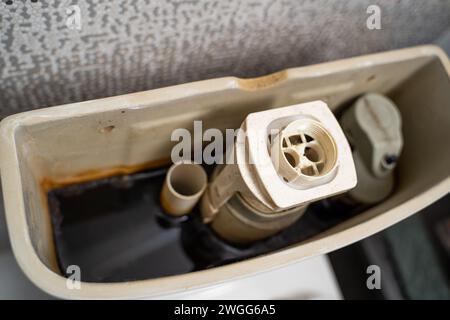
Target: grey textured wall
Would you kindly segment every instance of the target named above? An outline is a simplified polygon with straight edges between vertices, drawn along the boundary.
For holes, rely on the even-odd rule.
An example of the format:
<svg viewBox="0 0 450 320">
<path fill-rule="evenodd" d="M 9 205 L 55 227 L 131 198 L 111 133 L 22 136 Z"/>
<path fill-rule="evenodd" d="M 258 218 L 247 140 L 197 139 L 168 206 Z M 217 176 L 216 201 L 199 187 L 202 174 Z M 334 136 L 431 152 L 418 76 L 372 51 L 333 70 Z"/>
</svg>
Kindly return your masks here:
<svg viewBox="0 0 450 320">
<path fill-rule="evenodd" d="M 132 92 L 191 81 L 229 75 L 248 77 L 261 75 L 289 67 L 304 65 L 349 56 L 431 42 L 450 27 L 450 0 L 380 0 L 376 1 L 286 0 L 223 1 L 217 0 L 193 1 L 117 1 L 95 0 L 86 1 L 0 0 L 0 118 L 23 110 Z M 370 30 L 366 28 L 367 6 L 374 3 L 381 7 L 382 30 Z M 66 8 L 77 3 L 81 9 L 82 30 L 71 30 L 66 25 Z"/>
</svg>

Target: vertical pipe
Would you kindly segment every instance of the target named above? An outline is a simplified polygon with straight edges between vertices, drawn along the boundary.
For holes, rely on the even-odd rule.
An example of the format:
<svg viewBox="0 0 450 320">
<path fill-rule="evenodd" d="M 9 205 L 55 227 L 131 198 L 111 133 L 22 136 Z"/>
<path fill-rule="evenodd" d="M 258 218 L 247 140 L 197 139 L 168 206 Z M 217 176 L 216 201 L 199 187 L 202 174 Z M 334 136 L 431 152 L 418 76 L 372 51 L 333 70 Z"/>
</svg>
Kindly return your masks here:
<svg viewBox="0 0 450 320">
<path fill-rule="evenodd" d="M 200 199 L 207 186 L 207 175 L 202 166 L 191 163 L 182 162 L 171 165 L 167 173 L 161 193 L 160 198 L 161 205 L 165 212 L 174 216 L 181 216 L 189 213 Z"/>
</svg>

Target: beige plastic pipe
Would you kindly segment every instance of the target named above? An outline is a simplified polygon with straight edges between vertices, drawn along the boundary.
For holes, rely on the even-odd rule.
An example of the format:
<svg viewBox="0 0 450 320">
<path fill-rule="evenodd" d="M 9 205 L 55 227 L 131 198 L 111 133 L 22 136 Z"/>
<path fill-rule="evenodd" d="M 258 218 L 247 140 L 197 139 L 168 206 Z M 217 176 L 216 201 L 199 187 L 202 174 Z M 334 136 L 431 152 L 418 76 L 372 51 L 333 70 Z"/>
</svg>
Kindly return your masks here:
<svg viewBox="0 0 450 320">
<path fill-rule="evenodd" d="M 191 163 L 182 162 L 173 164 L 169 169 L 166 176 L 160 197 L 161 205 L 165 212 L 173 216 L 181 216 L 190 213 L 201 197 L 207 186 L 207 175 L 202 166 Z"/>
</svg>

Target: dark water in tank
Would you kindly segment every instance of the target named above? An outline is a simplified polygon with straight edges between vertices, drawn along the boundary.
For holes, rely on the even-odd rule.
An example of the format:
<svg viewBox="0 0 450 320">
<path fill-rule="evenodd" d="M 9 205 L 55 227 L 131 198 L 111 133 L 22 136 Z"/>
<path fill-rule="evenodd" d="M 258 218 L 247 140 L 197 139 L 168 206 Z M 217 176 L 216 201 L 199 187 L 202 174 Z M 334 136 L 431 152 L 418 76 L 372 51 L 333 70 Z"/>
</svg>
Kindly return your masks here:
<svg viewBox="0 0 450 320">
<path fill-rule="evenodd" d="M 148 279 L 191 272 L 230 263 L 274 251 L 302 241 L 350 217 L 355 211 L 340 205 L 322 201 L 310 206 L 304 216 L 289 228 L 270 238 L 244 247 L 232 246 L 221 239 L 207 226 L 201 223 L 197 208 L 187 217 L 173 218 L 166 215 L 159 205 L 159 194 L 168 168 L 160 168 L 127 175 L 117 176 L 73 185 L 53 190 L 48 193 L 49 202 L 59 266 L 63 274 L 69 265 L 78 265 L 81 269 L 82 280 L 86 282 L 117 282 Z"/>
</svg>

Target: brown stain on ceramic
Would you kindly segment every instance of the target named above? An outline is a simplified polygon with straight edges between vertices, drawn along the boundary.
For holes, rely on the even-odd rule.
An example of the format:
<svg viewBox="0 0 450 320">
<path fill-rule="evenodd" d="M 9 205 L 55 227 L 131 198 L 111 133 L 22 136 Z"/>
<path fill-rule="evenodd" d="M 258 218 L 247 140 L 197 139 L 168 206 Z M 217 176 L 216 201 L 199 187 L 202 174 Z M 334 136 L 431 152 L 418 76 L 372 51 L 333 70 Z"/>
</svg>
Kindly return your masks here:
<svg viewBox="0 0 450 320">
<path fill-rule="evenodd" d="M 72 176 L 56 179 L 43 178 L 40 184 L 43 191 L 47 198 L 47 193 L 51 190 L 71 185 L 114 176 L 131 174 L 136 172 L 149 169 L 153 169 L 167 165 L 171 164 L 170 158 L 161 159 L 147 162 L 141 164 L 128 166 L 124 165 L 111 168 L 88 170 Z"/>
<path fill-rule="evenodd" d="M 115 126 L 113 125 L 108 125 L 110 126 L 106 126 L 100 129 L 99 130 L 100 133 L 108 133 L 114 130 L 115 128 Z"/>
<path fill-rule="evenodd" d="M 264 76 L 254 78 L 246 79 L 238 79 L 237 81 L 240 87 L 245 90 L 255 90 L 269 87 L 273 86 L 286 79 L 287 79 L 288 75 L 287 70 L 281 71 Z"/>
<path fill-rule="evenodd" d="M 72 176 L 59 179 L 55 179 L 43 178 L 40 183 L 40 194 L 43 206 L 48 215 L 50 215 L 50 208 L 48 194 L 51 190 L 71 185 L 114 176 L 121 175 L 131 174 L 142 170 L 153 169 L 171 164 L 170 158 L 165 158 L 134 165 L 126 166 L 126 165 L 110 168 L 94 170 L 89 170 Z M 50 257 L 52 270 L 60 274 L 64 273 L 60 270 L 55 256 Z M 47 238 L 52 239 L 50 242 L 54 246 L 54 241 L 53 234 L 49 234 Z"/>
</svg>

